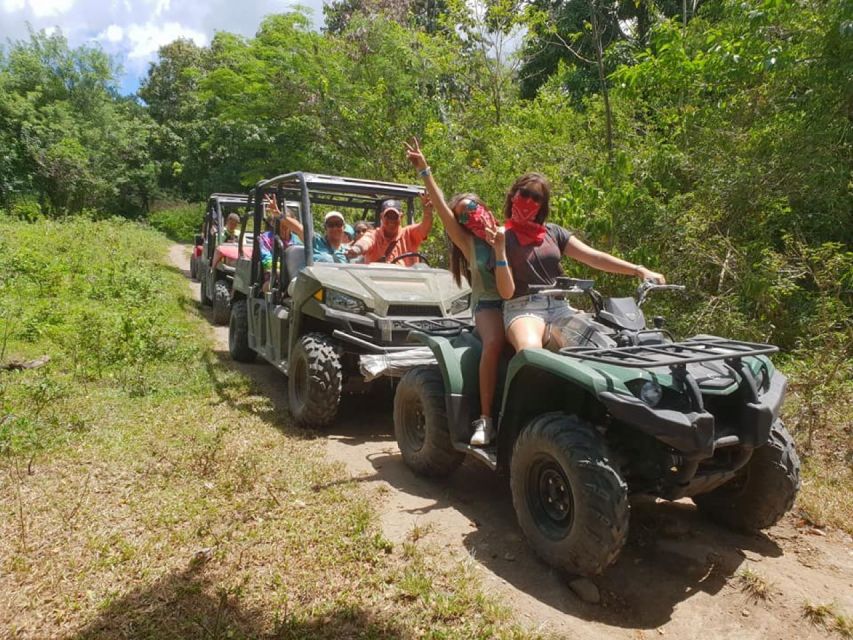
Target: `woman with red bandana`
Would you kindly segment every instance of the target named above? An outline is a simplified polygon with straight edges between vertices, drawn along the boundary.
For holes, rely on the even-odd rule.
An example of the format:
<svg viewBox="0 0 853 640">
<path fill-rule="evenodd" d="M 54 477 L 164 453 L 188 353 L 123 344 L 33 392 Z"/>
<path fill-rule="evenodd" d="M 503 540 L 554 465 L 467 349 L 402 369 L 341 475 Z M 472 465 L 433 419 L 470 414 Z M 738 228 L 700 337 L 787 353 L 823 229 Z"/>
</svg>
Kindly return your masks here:
<svg viewBox="0 0 853 640">
<path fill-rule="evenodd" d="M 505 340 L 501 309 L 503 302 L 495 283 L 495 257 L 487 237 L 487 230 L 493 231 L 497 226 L 495 219 L 477 195 L 472 193 L 458 194 L 447 203 L 432 175 L 417 140 L 413 139 L 407 146 L 407 156 L 423 179 L 430 199 L 439 215 L 452 242 L 450 261 L 452 273 L 457 284 L 461 285 L 461 274 L 465 275 L 472 289 L 471 304 L 474 310 L 475 325 L 482 342 L 479 376 L 481 415 L 473 424 L 473 434 L 469 443 L 475 446 L 487 445 L 494 436 L 492 408 L 497 380 L 498 360 L 505 344 Z"/>
<path fill-rule="evenodd" d="M 529 293 L 530 285 L 551 285 L 563 272 L 560 259 L 566 256 L 602 271 L 636 276 L 646 280 L 665 282 L 663 275 L 588 246 L 566 229 L 555 224 L 545 222 L 549 212 L 550 187 L 546 177 L 537 173 L 528 173 L 517 179 L 507 194 L 504 208 L 505 226 L 487 230 L 487 240 L 493 243 L 496 259 L 496 280 L 498 289 L 504 299 L 504 323 L 507 339 L 517 351 L 528 348 L 541 348 L 549 342 L 551 325 L 567 319 L 574 311 L 565 300 Z"/>
</svg>

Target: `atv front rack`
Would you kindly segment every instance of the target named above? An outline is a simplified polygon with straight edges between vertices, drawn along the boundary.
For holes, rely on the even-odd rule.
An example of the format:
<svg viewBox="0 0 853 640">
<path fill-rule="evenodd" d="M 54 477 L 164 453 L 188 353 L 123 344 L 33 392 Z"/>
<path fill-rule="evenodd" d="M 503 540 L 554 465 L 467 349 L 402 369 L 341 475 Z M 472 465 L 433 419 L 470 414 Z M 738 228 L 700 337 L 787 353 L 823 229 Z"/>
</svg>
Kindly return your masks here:
<svg viewBox="0 0 853 640">
<path fill-rule="evenodd" d="M 472 322 L 455 318 L 433 318 L 405 321 L 404 325 L 410 329 L 422 332 L 431 335 L 447 337 L 454 337 L 458 335 L 465 329 L 472 326 Z"/>
<path fill-rule="evenodd" d="M 778 347 L 772 345 L 739 341 L 709 336 L 693 338 L 680 342 L 652 345 L 611 348 L 579 347 L 565 347 L 559 350 L 562 355 L 585 361 L 618 366 L 642 368 L 670 367 L 714 360 L 740 359 L 744 357 L 770 354 L 778 351 Z"/>
</svg>

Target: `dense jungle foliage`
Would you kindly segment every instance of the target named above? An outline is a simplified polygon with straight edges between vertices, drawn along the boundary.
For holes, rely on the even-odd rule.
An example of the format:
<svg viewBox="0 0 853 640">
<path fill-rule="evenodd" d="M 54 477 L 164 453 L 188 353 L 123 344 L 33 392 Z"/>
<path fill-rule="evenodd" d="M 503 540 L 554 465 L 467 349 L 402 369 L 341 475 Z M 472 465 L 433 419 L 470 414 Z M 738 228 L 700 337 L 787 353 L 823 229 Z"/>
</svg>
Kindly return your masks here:
<svg viewBox="0 0 853 640">
<path fill-rule="evenodd" d="M 71 50 L 61 34 L 33 33 L 28 41 L 12 43 L 0 54 L 0 207 L 16 218 L 30 220 L 75 214 L 145 218 L 157 200 L 201 201 L 212 191 L 241 191 L 260 178 L 292 170 L 318 171 L 390 180 L 415 181 L 401 146 L 408 136 L 420 137 L 435 174 L 446 192 L 477 191 L 498 211 L 512 179 L 530 169 L 545 173 L 553 183 L 553 219 L 577 231 L 594 246 L 642 263 L 689 287 L 687 297 L 661 301 L 677 333 L 709 332 L 777 343 L 785 351 L 795 393 L 787 414 L 806 452 L 836 457 L 850 474 L 853 437 L 851 422 L 853 252 L 853 1 L 849 0 L 491 0 L 475 5 L 457 0 L 338 0 L 326 6 L 324 31 L 313 31 L 309 17 L 300 11 L 265 18 L 253 39 L 219 31 L 208 48 L 181 39 L 162 48 L 136 96 L 118 96 L 116 66 L 101 50 L 87 46 Z M 175 236 L 188 227 L 179 214 L 153 214 Z M 435 233 L 429 250 L 438 257 L 446 254 L 440 235 Z M 628 288 L 626 279 L 603 279 L 606 289 Z"/>
</svg>

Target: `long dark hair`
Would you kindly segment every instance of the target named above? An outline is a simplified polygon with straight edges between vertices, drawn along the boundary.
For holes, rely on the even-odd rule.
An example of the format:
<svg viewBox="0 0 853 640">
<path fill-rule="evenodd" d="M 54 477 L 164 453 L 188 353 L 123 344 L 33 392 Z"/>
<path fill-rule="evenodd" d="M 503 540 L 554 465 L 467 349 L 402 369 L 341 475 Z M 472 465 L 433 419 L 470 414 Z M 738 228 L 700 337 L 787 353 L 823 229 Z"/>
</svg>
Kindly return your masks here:
<svg viewBox="0 0 853 640">
<path fill-rule="evenodd" d="M 470 285 L 471 280 L 470 271 L 470 266 L 462 250 L 451 241 L 450 256 L 450 270 L 457 285 L 461 287 L 461 277 L 463 273 Z M 447 203 L 455 219 L 456 216 L 455 208 L 462 200 L 469 199 L 485 207 L 486 205 L 478 195 L 474 193 L 460 193 L 454 195 Z M 459 223 L 466 233 L 473 236 L 473 234 L 466 226 Z"/>
<path fill-rule="evenodd" d="M 542 174 L 535 172 L 530 172 L 519 177 L 510 188 L 506 196 L 503 213 L 505 220 L 510 220 L 512 211 L 512 199 L 520 189 L 536 186 L 540 187 L 542 198 L 540 209 L 535 219 L 535 223 L 543 224 L 549 213 L 550 185 L 548 179 Z"/>
</svg>

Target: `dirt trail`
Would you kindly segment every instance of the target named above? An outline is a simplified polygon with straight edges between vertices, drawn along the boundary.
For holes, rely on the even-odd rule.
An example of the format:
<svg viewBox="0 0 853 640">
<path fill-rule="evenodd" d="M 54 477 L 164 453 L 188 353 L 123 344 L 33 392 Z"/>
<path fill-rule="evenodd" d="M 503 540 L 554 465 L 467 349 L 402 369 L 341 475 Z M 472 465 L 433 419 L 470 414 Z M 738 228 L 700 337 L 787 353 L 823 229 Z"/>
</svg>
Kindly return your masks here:
<svg viewBox="0 0 853 640">
<path fill-rule="evenodd" d="M 470 556 L 482 576 L 484 588 L 514 609 L 517 620 L 529 628 L 569 638 L 722 638 L 753 639 L 823 638 L 833 635 L 802 618 L 804 603 L 835 603 L 839 611 L 853 616 L 853 540 L 842 532 L 813 530 L 791 515 L 765 534 L 754 536 L 739 535 L 704 521 L 689 500 L 677 503 L 632 500 L 630 540 L 616 564 L 594 581 L 601 593 L 601 604 L 583 603 L 568 586 L 566 578 L 537 559 L 528 548 L 515 521 L 508 485 L 476 462 L 467 461 L 450 478 L 430 481 L 414 476 L 402 462 L 393 435 L 390 395 L 381 407 L 374 396 L 346 398 L 338 422 L 328 435 L 328 457 L 343 464 L 352 478 L 378 489 L 382 527 L 389 540 L 401 542 L 416 524 L 451 563 Z M 277 405 L 286 405 L 286 378 L 267 364 L 233 365 L 256 381 Z M 750 598 L 738 574 L 749 568 L 769 584 L 771 597 L 767 601 Z M 189 277 L 187 248 L 175 244 L 169 257 Z M 227 327 L 211 326 L 218 352 L 227 360 Z M 191 283 L 194 298 L 198 300 L 198 283 Z"/>
</svg>

